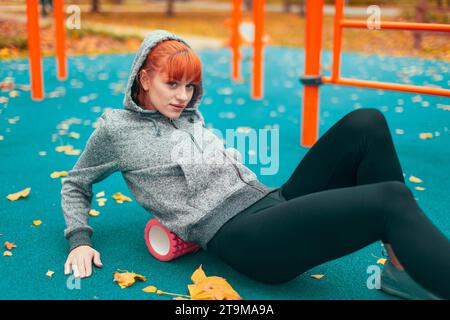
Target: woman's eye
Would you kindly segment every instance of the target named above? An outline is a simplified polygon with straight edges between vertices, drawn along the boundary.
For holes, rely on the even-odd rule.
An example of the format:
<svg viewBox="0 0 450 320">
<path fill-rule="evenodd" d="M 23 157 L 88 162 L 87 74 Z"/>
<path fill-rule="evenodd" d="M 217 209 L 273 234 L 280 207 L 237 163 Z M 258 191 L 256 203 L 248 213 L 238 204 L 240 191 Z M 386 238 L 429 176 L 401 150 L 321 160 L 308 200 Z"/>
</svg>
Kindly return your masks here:
<svg viewBox="0 0 450 320">
<path fill-rule="evenodd" d="M 168 85 L 173 88 L 176 87 L 177 83 L 175 82 L 169 82 Z"/>
<path fill-rule="evenodd" d="M 194 84 L 190 84 L 186 86 L 191 88 L 189 89 L 194 89 L 195 87 L 195 85 Z"/>
</svg>

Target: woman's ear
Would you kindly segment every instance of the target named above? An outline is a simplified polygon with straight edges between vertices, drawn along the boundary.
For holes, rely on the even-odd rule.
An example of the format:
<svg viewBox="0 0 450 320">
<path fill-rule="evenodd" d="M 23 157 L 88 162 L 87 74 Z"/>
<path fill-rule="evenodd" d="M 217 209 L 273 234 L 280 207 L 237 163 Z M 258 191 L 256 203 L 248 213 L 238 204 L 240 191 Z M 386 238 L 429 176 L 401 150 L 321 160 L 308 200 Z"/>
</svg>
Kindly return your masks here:
<svg viewBox="0 0 450 320">
<path fill-rule="evenodd" d="M 149 75 L 146 70 L 141 70 L 140 72 L 139 79 L 143 89 L 148 92 L 150 84 L 150 79 Z"/>
</svg>

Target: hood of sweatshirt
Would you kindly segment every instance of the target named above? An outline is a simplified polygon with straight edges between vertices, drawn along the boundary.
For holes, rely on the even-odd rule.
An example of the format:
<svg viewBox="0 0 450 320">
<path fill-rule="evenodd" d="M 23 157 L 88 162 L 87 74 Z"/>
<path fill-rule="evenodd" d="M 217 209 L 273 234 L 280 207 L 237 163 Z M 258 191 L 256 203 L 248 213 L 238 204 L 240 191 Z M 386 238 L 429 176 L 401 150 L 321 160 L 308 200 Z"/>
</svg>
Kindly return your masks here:
<svg viewBox="0 0 450 320">
<path fill-rule="evenodd" d="M 128 79 L 123 105 L 125 109 L 134 112 L 139 113 L 140 116 L 147 118 L 153 122 L 157 130 L 157 134 L 159 135 L 159 128 L 155 119 L 159 117 L 163 116 L 158 110 L 147 110 L 136 104 L 131 95 L 131 90 L 135 79 L 139 71 L 153 48 L 161 42 L 168 40 L 173 40 L 180 41 L 188 47 L 191 48 L 188 43 L 181 38 L 170 32 L 165 30 L 154 30 L 146 35 L 133 61 L 131 72 Z M 203 87 L 201 81 L 196 88 L 192 97 L 189 103 L 182 113 L 180 117 L 187 115 L 193 115 L 195 116 L 204 123 L 204 119 L 198 110 L 203 94 Z"/>
</svg>

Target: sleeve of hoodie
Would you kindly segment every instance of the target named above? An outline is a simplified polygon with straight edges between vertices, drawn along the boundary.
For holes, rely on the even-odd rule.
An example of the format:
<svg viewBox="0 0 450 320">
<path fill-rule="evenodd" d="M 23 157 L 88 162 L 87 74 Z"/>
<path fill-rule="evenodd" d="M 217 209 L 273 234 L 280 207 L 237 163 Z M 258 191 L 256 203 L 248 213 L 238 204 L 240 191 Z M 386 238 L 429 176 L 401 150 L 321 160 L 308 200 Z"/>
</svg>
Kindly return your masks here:
<svg viewBox="0 0 450 320">
<path fill-rule="evenodd" d="M 69 240 L 70 250 L 82 245 L 87 245 L 92 246 L 90 238 L 94 230 L 88 224 L 88 213 L 91 209 L 92 193 L 92 185 L 103 180 L 113 173 L 118 170 L 117 161 L 113 147 L 113 143 L 107 129 L 106 122 L 106 117 L 104 113 L 99 119 L 99 125 L 89 138 L 81 155 L 67 177 L 63 181 L 61 193 L 61 204 L 67 228 L 64 231 L 64 236 Z"/>
</svg>

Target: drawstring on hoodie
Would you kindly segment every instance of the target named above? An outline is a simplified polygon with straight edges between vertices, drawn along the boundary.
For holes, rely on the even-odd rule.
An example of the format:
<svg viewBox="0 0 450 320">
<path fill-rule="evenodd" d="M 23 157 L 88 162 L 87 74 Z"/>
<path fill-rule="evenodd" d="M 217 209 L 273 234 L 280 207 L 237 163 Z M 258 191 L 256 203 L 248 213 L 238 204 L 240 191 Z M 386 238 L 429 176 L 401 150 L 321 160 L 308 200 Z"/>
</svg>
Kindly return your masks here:
<svg viewBox="0 0 450 320">
<path fill-rule="evenodd" d="M 149 117 L 146 117 L 144 114 L 140 113 L 139 112 L 140 117 L 144 119 L 148 120 L 152 122 L 155 128 L 156 132 L 156 136 L 161 136 L 160 128 L 159 127 L 157 121 L 154 121 L 156 120 Z"/>
</svg>

